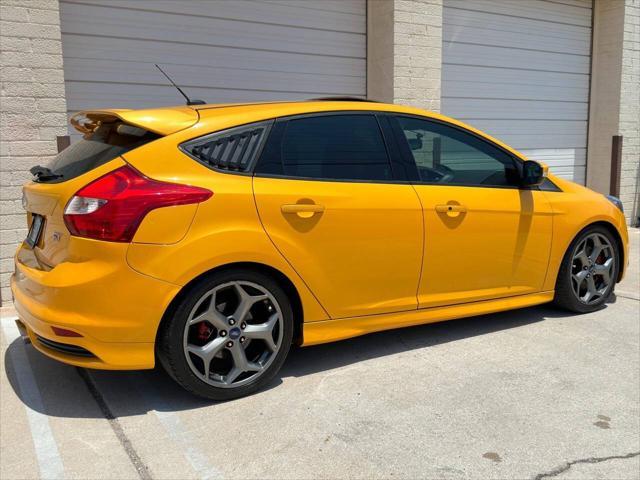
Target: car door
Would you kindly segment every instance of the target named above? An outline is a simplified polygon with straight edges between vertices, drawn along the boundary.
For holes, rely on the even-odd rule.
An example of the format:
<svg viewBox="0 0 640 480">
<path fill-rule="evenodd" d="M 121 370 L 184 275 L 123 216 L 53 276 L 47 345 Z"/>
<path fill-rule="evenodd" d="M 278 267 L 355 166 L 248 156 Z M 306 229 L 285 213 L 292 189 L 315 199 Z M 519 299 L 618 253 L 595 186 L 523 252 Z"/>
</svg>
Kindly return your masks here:
<svg viewBox="0 0 640 480">
<path fill-rule="evenodd" d="M 425 244 L 422 274 L 418 291 L 419 308 L 455 304 L 524 294 L 541 291 L 546 274 L 552 233 L 551 207 L 540 190 L 519 188 L 521 161 L 505 150 L 474 133 L 453 125 L 421 117 L 397 115 L 392 121 L 403 155 L 415 163 L 417 169 L 415 187 L 423 208 L 425 227 Z"/>
<path fill-rule="evenodd" d="M 279 119 L 274 125 L 254 173 L 253 187 L 257 209 L 265 230 L 276 247 L 302 278 L 332 318 L 340 318 L 417 309 L 416 289 L 419 280 L 423 249 L 423 227 L 421 206 L 411 184 L 400 182 L 394 172 L 381 127 L 375 114 L 332 112 Z"/>
</svg>

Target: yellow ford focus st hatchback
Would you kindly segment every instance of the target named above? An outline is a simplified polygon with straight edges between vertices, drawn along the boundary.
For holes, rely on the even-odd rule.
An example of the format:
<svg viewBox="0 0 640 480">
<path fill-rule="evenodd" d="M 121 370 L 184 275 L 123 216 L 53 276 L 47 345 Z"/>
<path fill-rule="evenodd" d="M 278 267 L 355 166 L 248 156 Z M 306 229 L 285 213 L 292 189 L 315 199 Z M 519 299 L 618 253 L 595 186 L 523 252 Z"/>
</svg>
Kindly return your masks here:
<svg viewBox="0 0 640 480">
<path fill-rule="evenodd" d="M 292 344 L 313 345 L 377 331 L 552 302 L 578 313 L 601 308 L 622 276 L 627 256 L 627 230 L 619 202 L 557 177 L 502 143 L 453 119 L 413 108 L 358 101 L 311 101 L 244 105 L 201 105 L 149 110 L 84 111 L 71 120 L 84 137 L 58 155 L 48 166 L 33 168 L 34 180 L 23 188 L 30 229 L 16 256 L 12 287 L 21 330 L 42 353 L 68 364 L 102 369 L 150 369 L 158 360 L 177 382 L 195 394 L 218 400 L 246 395 L 265 385 L 279 371 Z"/>
</svg>

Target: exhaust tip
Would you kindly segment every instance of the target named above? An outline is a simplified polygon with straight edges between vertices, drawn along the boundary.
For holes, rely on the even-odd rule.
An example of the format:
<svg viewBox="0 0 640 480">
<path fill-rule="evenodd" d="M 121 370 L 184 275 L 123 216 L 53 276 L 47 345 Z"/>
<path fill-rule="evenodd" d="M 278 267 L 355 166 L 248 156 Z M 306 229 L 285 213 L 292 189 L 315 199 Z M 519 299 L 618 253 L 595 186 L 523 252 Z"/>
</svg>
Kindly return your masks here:
<svg viewBox="0 0 640 480">
<path fill-rule="evenodd" d="M 24 323 L 20 320 L 16 318 L 15 322 L 20 334 L 22 341 L 26 344 L 32 343 L 31 342 L 30 337 L 29 337 L 27 328 Z"/>
</svg>

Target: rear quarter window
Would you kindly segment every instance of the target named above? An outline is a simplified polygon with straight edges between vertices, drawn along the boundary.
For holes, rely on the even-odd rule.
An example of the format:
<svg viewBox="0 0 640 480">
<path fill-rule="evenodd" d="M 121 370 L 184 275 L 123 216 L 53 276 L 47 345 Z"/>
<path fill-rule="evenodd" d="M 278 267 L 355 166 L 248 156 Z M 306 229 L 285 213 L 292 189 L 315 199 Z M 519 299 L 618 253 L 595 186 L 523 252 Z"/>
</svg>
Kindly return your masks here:
<svg viewBox="0 0 640 480">
<path fill-rule="evenodd" d="M 183 143 L 180 147 L 187 155 L 211 169 L 228 172 L 248 172 L 251 168 L 261 149 L 273 121 L 269 120 L 265 122 L 259 122 L 232 128 L 206 135 Z"/>
</svg>

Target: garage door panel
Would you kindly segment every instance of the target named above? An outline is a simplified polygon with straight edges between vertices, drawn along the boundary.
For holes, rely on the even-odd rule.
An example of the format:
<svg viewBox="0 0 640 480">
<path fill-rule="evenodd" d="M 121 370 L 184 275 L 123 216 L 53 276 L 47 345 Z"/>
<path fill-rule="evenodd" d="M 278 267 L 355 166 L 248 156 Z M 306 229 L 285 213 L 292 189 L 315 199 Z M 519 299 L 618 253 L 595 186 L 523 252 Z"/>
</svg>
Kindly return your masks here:
<svg viewBox="0 0 640 480">
<path fill-rule="evenodd" d="M 145 86 L 144 90 L 133 88 L 129 84 L 115 83 L 100 83 L 100 96 L 96 96 L 96 84 L 71 81 L 69 87 L 71 93 L 68 99 L 68 109 L 69 115 L 81 110 L 101 108 L 130 108 L 132 104 L 139 108 L 153 108 L 159 106 L 175 105 L 184 104 L 184 100 L 174 88 L 169 86 L 149 85 Z M 189 95 L 194 98 L 205 98 L 212 103 L 217 103 L 223 98 L 225 102 L 235 103 L 286 100 L 298 100 L 302 98 L 301 94 L 289 92 L 277 92 L 228 89 L 220 90 L 197 88 L 189 88 Z"/>
<path fill-rule="evenodd" d="M 528 87 L 550 87 L 573 88 L 588 92 L 589 86 L 589 75 L 560 72 L 538 71 L 529 71 L 523 72 L 523 70 L 471 65 L 459 65 L 445 64 L 442 74 L 443 92 L 447 93 L 450 83 L 456 81 L 468 81 L 473 82 L 470 88 L 479 83 L 487 83 L 492 84 L 498 83 Z"/>
<path fill-rule="evenodd" d="M 505 45 L 505 43 L 518 47 L 564 53 L 583 53 L 585 43 L 590 43 L 590 29 L 582 26 L 571 26 L 515 17 L 507 17 L 500 15 L 471 11 L 446 9 L 443 16 L 443 23 L 448 26 L 443 33 L 446 41 L 477 43 L 487 45 Z"/>
<path fill-rule="evenodd" d="M 530 157 L 549 164 L 553 172 L 579 182 L 584 182 L 585 169 L 590 71 L 591 0 L 545 1 L 541 0 L 444 0 L 442 95 L 442 113 L 459 118 L 499 138 Z"/>
<path fill-rule="evenodd" d="M 137 85 L 123 83 L 93 82 L 80 82 L 68 81 L 67 86 L 67 104 L 69 113 L 88 109 L 101 108 L 152 108 L 160 106 L 183 104 L 185 99 L 172 86 L 153 85 L 144 85 L 142 89 Z M 195 88 L 191 86 L 188 90 L 188 95 L 193 98 L 202 99 L 210 103 L 232 103 L 255 102 L 279 100 L 299 100 L 317 96 L 328 96 L 333 94 L 325 92 L 302 93 L 293 92 L 229 89 Z M 99 90 L 99 94 L 95 93 Z"/>
<path fill-rule="evenodd" d="M 573 122 L 553 122 L 553 126 L 546 128 L 542 132 L 531 131 L 527 132 L 517 131 L 506 128 L 493 128 L 485 122 L 479 120 L 475 121 L 472 119 L 468 123 L 502 141 L 510 145 L 518 145 L 519 151 L 535 148 L 543 144 L 547 149 L 569 148 L 573 149 L 584 148 L 586 141 L 586 135 L 583 130 L 575 133 L 569 133 L 564 124 Z M 554 127 L 556 128 L 556 132 L 549 130 Z M 559 131 L 563 133 L 556 133 Z"/>
<path fill-rule="evenodd" d="M 461 43 L 475 43 L 486 46 L 502 46 L 509 43 L 510 48 L 516 48 L 553 53 L 568 54 L 580 54 L 584 53 L 585 40 L 588 45 L 589 39 L 578 38 L 574 39 L 559 38 L 551 35 L 547 35 L 541 40 L 538 35 L 520 33 L 514 38 L 513 32 L 507 32 L 502 30 L 487 31 L 487 28 L 479 27 L 475 28 L 468 25 L 462 26 L 452 25 L 447 31 L 444 41 L 453 41 Z M 535 27 L 526 27 L 520 24 L 520 28 L 527 28 L 527 31 L 534 31 Z M 455 31 L 457 27 L 459 31 Z"/>
<path fill-rule="evenodd" d="M 526 100 L 547 101 L 559 101 L 580 102 L 584 101 L 585 95 L 588 95 L 588 88 L 579 89 L 572 86 L 525 85 L 514 83 L 504 83 L 500 81 L 494 82 L 479 82 L 473 78 L 467 81 L 445 80 L 447 83 L 443 90 L 443 97 L 462 97 L 472 90 L 476 98 L 495 98 L 498 89 L 500 99 Z"/>
<path fill-rule="evenodd" d="M 573 6 L 569 4 L 564 4 L 539 0 L 467 0 L 446 0 L 446 7 L 495 14 L 506 16 L 538 20 L 555 23 L 563 23 L 569 25 L 578 25 L 590 28 L 591 24 L 590 15 L 590 2 L 583 2 L 581 6 Z"/>
<path fill-rule="evenodd" d="M 250 49 L 242 49 L 173 43 L 164 43 L 116 38 L 105 38 L 68 34 L 63 34 L 65 61 L 65 69 L 68 59 L 76 59 L 132 62 L 140 64 L 144 69 L 156 70 L 152 63 L 177 66 L 167 69 L 179 76 L 181 67 L 191 65 L 204 65 L 217 68 L 216 75 L 227 69 L 240 69 L 249 72 L 259 72 L 264 71 L 292 73 L 327 74 L 338 76 L 354 76 L 363 79 L 366 66 L 366 59 L 310 55 L 292 53 L 255 51 Z"/>
<path fill-rule="evenodd" d="M 519 134 L 504 134 L 497 133 L 495 136 L 506 143 L 510 145 L 518 144 L 520 151 L 529 149 L 533 149 L 542 144 L 551 149 L 558 148 L 570 148 L 572 149 L 583 148 L 586 138 L 584 134 L 578 134 L 574 135 L 566 134 L 543 134 L 539 135 Z"/>
<path fill-rule="evenodd" d="M 470 118 L 464 121 L 475 127 L 487 132 L 494 136 L 507 134 L 518 135 L 544 135 L 557 134 L 560 130 L 563 134 L 576 135 L 585 135 L 587 121 L 575 121 L 553 120 L 546 119 L 542 120 L 515 120 L 487 119 L 483 120 Z"/>
<path fill-rule="evenodd" d="M 473 118 L 480 119 L 491 119 L 495 118 L 510 119 L 520 119 L 543 120 L 547 119 L 564 120 L 585 120 L 588 110 L 588 103 L 523 100 L 503 100 L 468 98 L 444 98 L 442 102 L 447 104 L 446 114 L 464 120 Z"/>
<path fill-rule="evenodd" d="M 361 93 L 362 77 L 312 73 L 261 71 L 230 68 L 203 67 L 191 65 L 177 66 L 164 64 L 164 68 L 181 87 L 188 87 L 190 91 L 194 88 L 229 89 L 303 93 L 311 95 L 319 91 L 331 95 L 342 94 L 357 95 Z M 67 80 L 72 81 L 118 83 L 122 81 L 122 71 L 127 70 L 127 83 L 167 85 L 164 77 L 154 68 L 150 68 L 148 63 L 141 64 L 110 60 L 82 59 L 70 58 L 65 60 L 65 69 L 68 73 Z"/>
<path fill-rule="evenodd" d="M 573 25 L 565 23 L 550 22 L 529 17 L 515 16 L 508 14 L 504 15 L 497 12 L 493 13 L 476 9 L 450 8 L 450 0 L 446 0 L 446 8 L 443 12 L 443 25 L 473 28 L 499 32 L 514 33 L 521 35 L 533 35 L 537 32 L 543 32 L 545 37 L 560 39 L 590 41 L 590 26 L 579 24 Z M 565 48 L 561 44 L 556 48 Z M 526 31 L 521 27 L 527 27 Z"/>
<path fill-rule="evenodd" d="M 320 5 L 316 2 L 311 1 L 289 0 L 261 0 L 265 3 L 272 5 L 282 5 L 288 7 L 292 7 L 320 11 L 325 10 L 344 13 L 349 13 L 358 15 L 362 15 L 362 9 L 358 2 L 339 0 L 322 0 Z"/>
<path fill-rule="evenodd" d="M 543 144 L 547 149 L 561 148 L 583 148 L 586 143 L 586 122 L 582 121 L 520 120 L 486 120 L 469 118 L 465 122 L 501 140 L 510 145 L 518 145 L 519 150 L 531 149 Z"/>
<path fill-rule="evenodd" d="M 263 1 L 258 2 L 241 0 L 225 1 L 207 1 L 214 4 L 213 8 L 206 8 L 206 2 L 171 0 L 138 1 L 133 3 L 129 0 L 109 0 L 108 7 L 115 7 L 124 9 L 163 13 L 228 20 L 243 22 L 282 25 L 289 27 L 308 28 L 366 34 L 366 22 L 357 4 L 352 11 L 331 9 L 329 4 L 323 2 L 322 9 L 316 9 L 313 15 L 306 14 L 306 9 L 303 2 L 296 2 L 289 4 L 267 3 Z M 104 0 L 81 0 L 77 2 L 73 0 L 62 0 L 66 3 L 75 4 L 89 4 L 100 7 L 105 5 Z M 345 5 L 352 5 L 349 1 Z"/>
<path fill-rule="evenodd" d="M 534 70 L 587 74 L 590 68 L 590 60 L 588 55 L 574 55 L 516 49 L 508 46 L 498 47 L 478 45 L 463 44 L 452 42 L 444 45 L 443 54 L 447 64 L 456 64 L 489 66 L 513 69 Z"/>
<path fill-rule="evenodd" d="M 60 9 L 67 103 L 69 113 L 91 108 L 146 108 L 183 103 L 181 96 L 154 67 L 154 63 L 161 64 L 168 74 L 193 97 L 216 103 L 297 99 L 336 95 L 366 96 L 366 0 L 289 2 L 279 1 L 271 3 L 241 1 L 115 0 L 107 2 L 96 0 L 62 0 Z"/>
<path fill-rule="evenodd" d="M 353 56 L 361 55 L 366 39 L 364 34 L 309 29 L 293 28 L 284 26 L 239 22 L 222 19 L 188 16 L 189 20 L 185 22 L 185 16 L 147 11 L 122 9 L 109 6 L 100 6 L 76 4 L 61 4 L 62 13 L 68 21 L 64 23 L 62 32 L 95 36 L 116 37 L 153 41 L 176 42 L 200 45 L 211 45 L 260 50 L 304 53 L 320 55 Z M 204 4 L 213 9 L 215 4 Z"/>
</svg>

